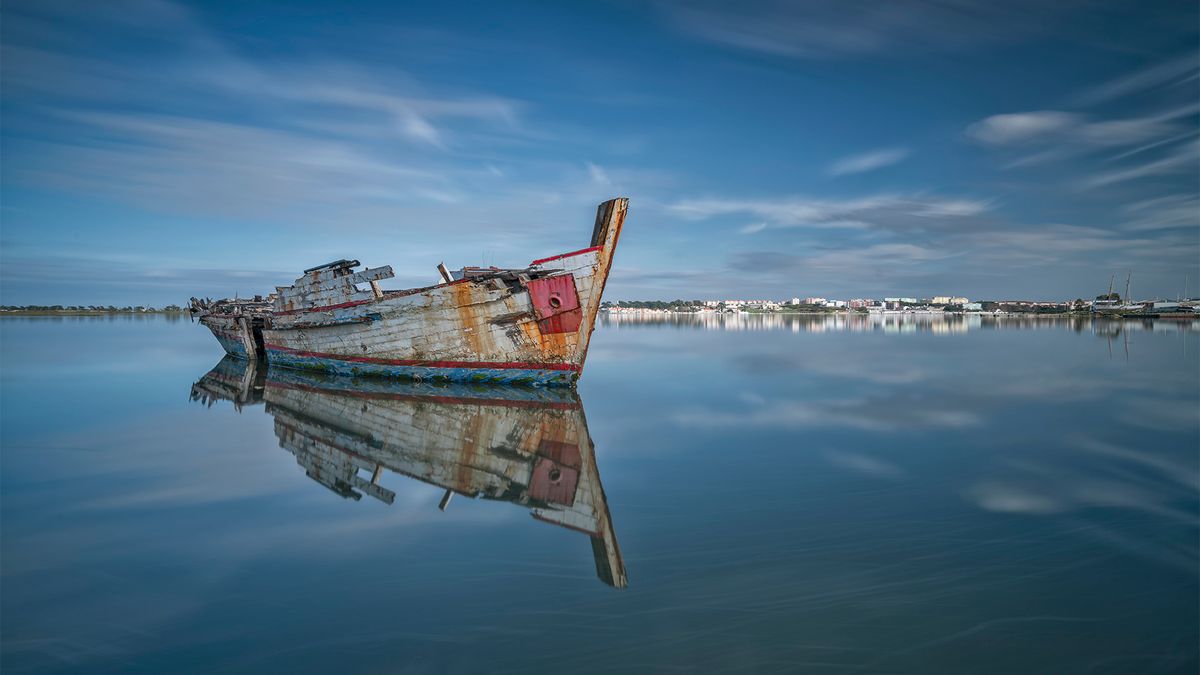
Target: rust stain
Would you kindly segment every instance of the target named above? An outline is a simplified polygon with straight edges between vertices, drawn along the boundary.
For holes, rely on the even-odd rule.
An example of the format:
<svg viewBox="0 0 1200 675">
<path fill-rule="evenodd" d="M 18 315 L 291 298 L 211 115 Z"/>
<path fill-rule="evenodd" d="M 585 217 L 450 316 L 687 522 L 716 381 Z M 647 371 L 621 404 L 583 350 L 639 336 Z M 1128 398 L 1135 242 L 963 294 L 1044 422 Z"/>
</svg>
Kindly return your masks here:
<svg viewBox="0 0 1200 675">
<path fill-rule="evenodd" d="M 578 340 L 578 333 L 542 333 L 541 321 L 526 321 L 518 324 L 529 342 L 538 348 L 543 359 L 551 361 L 568 358 Z"/>
<path fill-rule="evenodd" d="M 458 315 L 461 330 L 468 347 L 473 354 L 483 356 L 485 352 L 483 342 L 484 327 L 485 323 L 477 313 L 477 308 L 474 297 L 474 285 L 469 283 L 449 285 Z"/>
<path fill-rule="evenodd" d="M 606 280 L 613 263 L 613 251 L 627 214 L 627 199 L 617 198 L 600 205 L 589 248 L 537 260 L 525 268 L 467 267 L 450 275 L 442 265 L 444 284 L 398 291 L 383 291 L 376 281 L 395 276 L 389 266 L 357 270 L 358 260 L 339 260 L 310 268 L 290 286 L 278 286 L 266 300 L 194 300 L 189 307 L 234 356 L 255 357 L 261 349 L 285 366 L 384 376 L 427 376 L 471 380 L 487 379 L 572 385 L 582 368 Z M 255 323 L 224 324 L 244 316 Z M 494 370 L 531 370 L 512 376 Z M 574 375 L 562 376 L 552 371 L 571 371 Z"/>
<path fill-rule="evenodd" d="M 541 333 L 541 345 L 543 354 L 548 358 L 554 359 L 567 358 L 571 350 L 571 347 L 577 338 L 575 333 Z"/>
<path fill-rule="evenodd" d="M 529 344 L 540 347 L 542 343 L 540 330 L 536 321 L 522 321 L 517 324 Z"/>
</svg>

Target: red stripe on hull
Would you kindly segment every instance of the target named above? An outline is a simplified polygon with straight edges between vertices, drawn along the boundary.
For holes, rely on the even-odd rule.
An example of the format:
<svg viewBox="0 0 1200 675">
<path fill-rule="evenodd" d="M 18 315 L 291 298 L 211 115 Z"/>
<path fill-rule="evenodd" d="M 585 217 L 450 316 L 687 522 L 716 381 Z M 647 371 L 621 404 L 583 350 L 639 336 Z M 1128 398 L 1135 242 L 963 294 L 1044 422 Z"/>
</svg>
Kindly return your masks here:
<svg viewBox="0 0 1200 675">
<path fill-rule="evenodd" d="M 596 251 L 599 251 L 604 247 L 600 246 L 591 247 L 572 252 L 549 257 L 532 261 L 530 265 L 536 265 L 552 261 Z"/>
<path fill-rule="evenodd" d="M 581 370 L 581 366 L 567 363 L 500 362 L 427 361 L 423 360 L 387 359 L 297 350 L 280 345 L 266 344 L 266 349 L 286 352 L 302 357 L 319 358 L 343 361 L 398 366 L 444 368 L 493 369 L 550 370 L 570 371 L 577 372 Z"/>
</svg>

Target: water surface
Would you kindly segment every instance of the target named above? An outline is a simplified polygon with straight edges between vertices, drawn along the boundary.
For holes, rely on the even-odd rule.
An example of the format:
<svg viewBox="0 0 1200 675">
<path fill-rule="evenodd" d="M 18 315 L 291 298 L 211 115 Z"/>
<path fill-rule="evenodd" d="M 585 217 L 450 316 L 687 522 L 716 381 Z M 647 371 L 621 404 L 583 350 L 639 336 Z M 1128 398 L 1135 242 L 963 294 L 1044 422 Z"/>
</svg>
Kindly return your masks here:
<svg viewBox="0 0 1200 675">
<path fill-rule="evenodd" d="M 351 384 L 277 372 L 249 373 L 225 362 L 215 341 L 199 326 L 163 318 L 0 318 L 1 664 L 5 673 L 98 672 L 611 672 L 1168 673 L 1197 671 L 1200 402 L 1200 325 L 1174 322 L 1127 323 L 984 317 L 612 317 L 599 325 L 578 394 Z"/>
</svg>

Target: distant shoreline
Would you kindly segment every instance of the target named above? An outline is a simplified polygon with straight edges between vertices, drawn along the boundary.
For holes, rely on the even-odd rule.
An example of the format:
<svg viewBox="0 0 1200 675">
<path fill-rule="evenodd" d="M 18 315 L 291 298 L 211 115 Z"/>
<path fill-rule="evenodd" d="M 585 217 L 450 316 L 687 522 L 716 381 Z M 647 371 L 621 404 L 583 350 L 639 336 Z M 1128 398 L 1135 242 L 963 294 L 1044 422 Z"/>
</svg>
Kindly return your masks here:
<svg viewBox="0 0 1200 675">
<path fill-rule="evenodd" d="M 2 308 L 0 312 L 0 317 L 9 316 L 107 316 L 130 315 L 179 315 L 186 314 L 188 310 L 180 309 L 154 309 L 134 310 L 126 309 L 110 310 L 66 309 L 61 310 L 47 309 L 26 309 L 22 308 L 16 309 Z"/>
</svg>

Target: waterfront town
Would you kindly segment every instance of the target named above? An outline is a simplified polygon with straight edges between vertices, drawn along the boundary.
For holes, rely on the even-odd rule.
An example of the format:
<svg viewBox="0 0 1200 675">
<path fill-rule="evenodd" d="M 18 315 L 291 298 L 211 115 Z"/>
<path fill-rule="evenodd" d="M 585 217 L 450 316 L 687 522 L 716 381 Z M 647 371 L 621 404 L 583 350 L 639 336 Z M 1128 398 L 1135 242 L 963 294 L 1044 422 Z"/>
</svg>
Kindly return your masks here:
<svg viewBox="0 0 1200 675">
<path fill-rule="evenodd" d="M 778 300 L 750 299 L 647 301 L 627 301 L 605 302 L 601 310 L 611 313 L 638 313 L 653 312 L 686 313 L 722 312 L 729 313 L 825 313 L 848 312 L 871 313 L 981 313 L 1004 314 L 1097 314 L 1144 317 L 1195 316 L 1200 304 L 1200 299 L 1130 301 L 1115 293 L 1108 293 L 1089 300 L 1078 298 L 1071 300 L 974 300 L 961 296 L 935 296 L 931 298 L 902 297 L 835 299 L 813 296 Z"/>
</svg>

